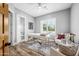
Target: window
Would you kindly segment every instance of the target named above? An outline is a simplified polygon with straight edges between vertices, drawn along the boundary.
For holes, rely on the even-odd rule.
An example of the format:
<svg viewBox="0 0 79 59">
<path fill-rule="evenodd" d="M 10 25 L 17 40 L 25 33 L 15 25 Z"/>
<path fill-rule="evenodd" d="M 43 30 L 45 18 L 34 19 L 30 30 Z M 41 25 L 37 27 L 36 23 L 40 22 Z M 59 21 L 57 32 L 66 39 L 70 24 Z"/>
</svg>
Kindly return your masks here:
<svg viewBox="0 0 79 59">
<path fill-rule="evenodd" d="M 40 28 L 42 33 L 47 32 L 56 32 L 56 18 L 51 19 L 49 20 L 50 19 L 46 20 L 44 20 L 40 21 L 41 28 L 40 26 Z"/>
<path fill-rule="evenodd" d="M 47 24 L 43 24 L 43 31 L 47 31 Z"/>
</svg>

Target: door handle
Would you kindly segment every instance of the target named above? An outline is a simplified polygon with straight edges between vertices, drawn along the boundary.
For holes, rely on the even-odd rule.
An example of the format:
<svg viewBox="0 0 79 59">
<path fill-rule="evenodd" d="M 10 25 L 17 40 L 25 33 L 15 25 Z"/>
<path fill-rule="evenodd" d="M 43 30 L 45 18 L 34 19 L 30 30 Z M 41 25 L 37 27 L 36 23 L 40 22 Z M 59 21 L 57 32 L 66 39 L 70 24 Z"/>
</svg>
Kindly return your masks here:
<svg viewBox="0 0 79 59">
<path fill-rule="evenodd" d="M 10 43 L 5 43 L 4 47 L 5 46 L 8 46 L 12 44 Z"/>
</svg>

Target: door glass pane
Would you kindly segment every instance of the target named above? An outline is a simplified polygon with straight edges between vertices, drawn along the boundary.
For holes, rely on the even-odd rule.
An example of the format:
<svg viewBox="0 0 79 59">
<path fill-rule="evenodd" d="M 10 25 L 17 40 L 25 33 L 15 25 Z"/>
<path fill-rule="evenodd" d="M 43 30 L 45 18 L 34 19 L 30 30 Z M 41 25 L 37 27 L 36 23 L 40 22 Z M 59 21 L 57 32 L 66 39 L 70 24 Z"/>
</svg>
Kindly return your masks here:
<svg viewBox="0 0 79 59">
<path fill-rule="evenodd" d="M 21 30 L 20 35 L 21 33 L 21 40 L 24 40 L 25 38 L 25 19 L 22 17 L 20 17 L 20 22 Z"/>
</svg>

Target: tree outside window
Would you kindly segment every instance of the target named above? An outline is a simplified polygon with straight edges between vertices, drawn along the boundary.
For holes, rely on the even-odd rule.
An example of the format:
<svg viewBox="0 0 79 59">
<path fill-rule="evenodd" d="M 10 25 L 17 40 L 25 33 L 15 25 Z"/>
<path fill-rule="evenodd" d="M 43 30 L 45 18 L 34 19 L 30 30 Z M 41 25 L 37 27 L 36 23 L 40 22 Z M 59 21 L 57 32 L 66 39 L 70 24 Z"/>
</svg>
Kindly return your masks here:
<svg viewBox="0 0 79 59">
<path fill-rule="evenodd" d="M 41 21 L 41 32 L 55 32 L 56 30 L 56 19 L 52 19 L 50 20 L 45 20 Z"/>
</svg>

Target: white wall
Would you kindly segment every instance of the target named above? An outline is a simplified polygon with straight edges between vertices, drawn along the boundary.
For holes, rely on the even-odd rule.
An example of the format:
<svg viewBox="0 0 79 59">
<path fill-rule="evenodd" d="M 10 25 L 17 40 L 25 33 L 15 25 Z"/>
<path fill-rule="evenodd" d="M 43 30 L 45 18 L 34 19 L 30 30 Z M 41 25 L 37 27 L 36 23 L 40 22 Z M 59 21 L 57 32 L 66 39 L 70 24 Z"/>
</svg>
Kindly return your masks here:
<svg viewBox="0 0 79 59">
<path fill-rule="evenodd" d="M 9 9 L 12 11 L 13 15 L 13 20 L 12 18 L 13 24 L 13 31 L 12 29 L 13 36 L 12 45 L 16 44 L 18 42 L 16 41 L 20 39 L 15 39 L 17 38 L 17 34 L 16 30 L 17 32 L 16 25 L 17 19 L 17 15 L 21 15 L 26 17 L 26 22 L 25 20 L 26 24 L 25 22 L 26 26 L 26 29 L 25 27 L 26 30 L 25 31 L 26 35 L 26 39 L 27 41 L 27 37 L 29 32 L 33 32 L 35 30 L 31 31 L 33 30 L 29 31 L 28 28 L 28 22 L 32 21 L 33 23 L 34 21 L 33 22 L 34 18 L 23 11 L 20 10 L 16 8 L 11 4 L 9 4 Z"/>
<path fill-rule="evenodd" d="M 77 4 L 78 3 L 74 4 L 73 3 L 71 10 L 71 32 L 74 33 L 78 33 L 79 31 L 79 26 L 78 28 L 79 24 L 79 3 Z"/>
<path fill-rule="evenodd" d="M 36 28 L 35 32 L 40 32 L 40 21 L 42 20 L 49 19 L 53 20 L 51 19 L 56 18 L 56 33 L 65 33 L 70 32 L 70 9 L 65 9 L 67 10 L 64 10 L 56 12 L 49 14 L 38 17 L 37 16 L 35 20 L 37 20 L 34 22 L 36 23 L 35 26 L 36 24 L 35 28 L 36 26 L 35 30 Z"/>
<path fill-rule="evenodd" d="M 76 3 L 72 5 L 71 12 L 71 32 L 76 34 L 75 38 L 75 42 L 78 43 L 79 43 L 79 3 Z"/>
</svg>

